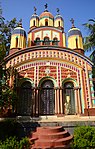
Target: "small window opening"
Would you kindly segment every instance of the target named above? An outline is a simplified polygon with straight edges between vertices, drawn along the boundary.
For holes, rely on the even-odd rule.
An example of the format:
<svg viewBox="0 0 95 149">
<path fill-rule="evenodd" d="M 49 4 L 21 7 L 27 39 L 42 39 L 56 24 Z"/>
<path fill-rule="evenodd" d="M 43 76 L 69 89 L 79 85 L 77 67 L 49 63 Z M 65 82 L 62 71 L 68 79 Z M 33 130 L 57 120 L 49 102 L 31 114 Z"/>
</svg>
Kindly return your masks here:
<svg viewBox="0 0 95 149">
<path fill-rule="evenodd" d="M 59 20 L 58 25 L 60 28 L 60 22 Z"/>
<path fill-rule="evenodd" d="M 48 20 L 46 18 L 45 22 L 45 26 L 48 26 Z"/>
<path fill-rule="evenodd" d="M 33 22 L 33 26 L 35 26 L 35 19 Z"/>
<path fill-rule="evenodd" d="M 16 49 L 18 46 L 18 37 L 16 37 Z"/>
</svg>

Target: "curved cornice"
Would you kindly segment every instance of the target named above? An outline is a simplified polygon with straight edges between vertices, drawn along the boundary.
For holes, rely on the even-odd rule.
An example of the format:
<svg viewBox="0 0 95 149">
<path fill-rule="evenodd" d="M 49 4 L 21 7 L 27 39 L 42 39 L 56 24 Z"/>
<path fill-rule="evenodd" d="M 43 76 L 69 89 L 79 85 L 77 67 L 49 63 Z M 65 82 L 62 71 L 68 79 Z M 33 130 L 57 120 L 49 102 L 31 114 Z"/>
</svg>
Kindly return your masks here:
<svg viewBox="0 0 95 149">
<path fill-rule="evenodd" d="M 49 29 L 54 30 L 59 32 L 63 32 L 63 29 L 60 29 L 56 27 L 52 26 L 41 26 L 39 27 L 30 29 L 28 33 L 28 35 L 31 31 L 32 32 L 38 31 L 42 29 L 43 31 L 44 29 L 51 30 Z"/>
<path fill-rule="evenodd" d="M 81 53 L 76 52 L 73 50 L 65 47 L 51 46 L 31 46 L 33 47 L 26 48 L 22 50 L 18 50 L 20 51 L 13 53 L 15 54 L 7 55 L 9 56 L 5 57 L 5 60 L 6 62 L 15 57 L 28 52 L 42 50 L 57 50 L 63 52 L 67 52 L 71 54 L 73 54 L 81 58 L 82 59 L 83 59 L 89 63 L 91 65 L 93 65 L 92 61 L 88 58 L 87 57 L 80 54 Z"/>
</svg>

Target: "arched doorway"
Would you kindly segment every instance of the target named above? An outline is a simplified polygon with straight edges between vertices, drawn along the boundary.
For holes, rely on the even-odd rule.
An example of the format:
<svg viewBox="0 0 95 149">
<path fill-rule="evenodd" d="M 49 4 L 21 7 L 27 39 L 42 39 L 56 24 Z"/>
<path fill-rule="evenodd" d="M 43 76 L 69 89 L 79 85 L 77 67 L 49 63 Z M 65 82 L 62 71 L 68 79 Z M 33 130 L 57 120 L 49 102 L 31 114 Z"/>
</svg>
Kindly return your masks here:
<svg viewBox="0 0 95 149">
<path fill-rule="evenodd" d="M 75 102 L 74 89 L 74 84 L 71 82 L 67 82 L 65 83 L 64 84 L 64 113 L 67 114 L 75 114 Z"/>
<path fill-rule="evenodd" d="M 29 116 L 32 114 L 32 110 L 33 104 L 31 103 L 33 103 L 32 99 L 33 97 L 32 92 L 33 94 L 31 83 L 28 81 L 24 81 L 26 82 L 23 82 L 20 88 L 19 98 L 18 103 L 17 111 L 18 115 Z"/>
<path fill-rule="evenodd" d="M 41 88 L 40 101 L 40 114 L 43 115 L 50 115 L 54 114 L 54 85 L 52 81 L 50 80 L 46 80 L 41 84 Z"/>
</svg>

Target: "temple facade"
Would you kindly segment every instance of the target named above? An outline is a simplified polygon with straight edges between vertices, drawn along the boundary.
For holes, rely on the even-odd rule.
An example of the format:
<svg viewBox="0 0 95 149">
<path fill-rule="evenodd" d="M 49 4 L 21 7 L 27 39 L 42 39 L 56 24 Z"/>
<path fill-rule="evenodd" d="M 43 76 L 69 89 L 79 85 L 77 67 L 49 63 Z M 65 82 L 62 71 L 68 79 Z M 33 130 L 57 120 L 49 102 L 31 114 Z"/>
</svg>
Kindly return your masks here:
<svg viewBox="0 0 95 149">
<path fill-rule="evenodd" d="M 11 37 L 11 44 L 9 54 L 6 58 L 7 67 L 13 67 L 17 70 L 18 74 L 16 85 L 16 90 L 18 95 L 17 106 L 17 114 L 20 115 L 30 116 L 51 115 L 61 115 L 59 116 L 65 115 L 80 114 L 87 115 L 87 109 L 93 115 L 94 112 L 95 102 L 93 86 L 92 75 L 92 69 L 93 63 L 84 54 L 82 35 L 80 29 L 76 28 L 74 24 L 74 20 L 72 18 L 71 21 L 72 25 L 66 36 L 64 29 L 64 20 L 60 13 L 58 7 L 56 16 L 54 16 L 49 12 L 47 8 L 47 3 L 45 6 L 45 10 L 38 16 L 36 12 L 36 8 L 34 6 L 34 13 L 31 17 L 30 22 L 30 27 L 27 36 L 21 22 L 19 24 L 13 31 Z M 11 87 L 15 78 L 11 76 L 9 82 Z"/>
</svg>

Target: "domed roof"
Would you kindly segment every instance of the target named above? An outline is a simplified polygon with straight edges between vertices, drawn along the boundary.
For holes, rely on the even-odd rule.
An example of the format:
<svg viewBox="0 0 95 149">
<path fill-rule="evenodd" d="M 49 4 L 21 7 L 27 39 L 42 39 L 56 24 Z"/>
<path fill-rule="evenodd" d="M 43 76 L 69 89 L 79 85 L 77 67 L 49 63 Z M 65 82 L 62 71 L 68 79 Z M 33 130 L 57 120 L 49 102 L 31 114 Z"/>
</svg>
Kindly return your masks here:
<svg viewBox="0 0 95 149">
<path fill-rule="evenodd" d="M 78 35 L 82 37 L 82 33 L 81 32 L 78 28 L 74 27 L 72 27 L 68 32 L 68 37 L 72 36 L 73 35 Z"/>
<path fill-rule="evenodd" d="M 57 10 L 57 14 L 54 19 L 56 20 L 57 19 L 61 19 L 63 22 L 63 19 L 59 12 L 61 10 L 59 8 L 55 9 Z"/>
<path fill-rule="evenodd" d="M 23 27 L 21 26 L 16 27 L 13 31 L 12 34 L 13 35 L 14 34 L 18 34 L 22 35 L 26 37 L 26 33 Z"/>
<path fill-rule="evenodd" d="M 36 18 L 40 19 L 39 18 L 39 16 L 35 13 L 34 13 L 31 18 L 31 19 Z"/>
<path fill-rule="evenodd" d="M 45 17 L 53 19 L 54 17 L 49 11 L 45 11 L 41 13 L 40 18 L 40 19 Z"/>
<path fill-rule="evenodd" d="M 57 19 L 61 19 L 63 22 L 63 19 L 61 15 L 59 14 L 57 14 L 54 19 L 56 20 Z"/>
</svg>

